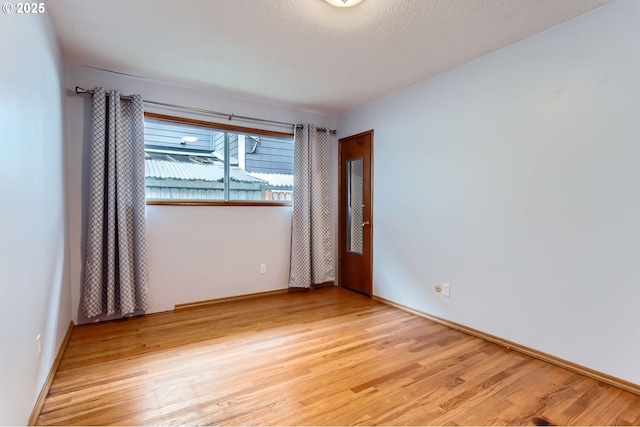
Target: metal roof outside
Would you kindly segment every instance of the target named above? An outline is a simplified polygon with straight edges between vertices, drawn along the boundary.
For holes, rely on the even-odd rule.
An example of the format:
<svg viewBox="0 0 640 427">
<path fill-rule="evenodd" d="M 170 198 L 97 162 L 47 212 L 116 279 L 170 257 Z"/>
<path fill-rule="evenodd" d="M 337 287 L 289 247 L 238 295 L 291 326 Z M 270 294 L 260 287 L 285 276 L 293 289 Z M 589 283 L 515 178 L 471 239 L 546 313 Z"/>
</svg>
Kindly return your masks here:
<svg viewBox="0 0 640 427">
<path fill-rule="evenodd" d="M 163 179 L 186 180 L 195 180 L 215 182 L 224 182 L 224 167 L 222 163 L 214 162 L 207 164 L 201 164 L 194 162 L 186 162 L 145 158 L 145 176 L 148 178 Z M 245 171 L 235 166 L 230 166 L 230 180 L 238 182 L 267 183 L 267 181 L 250 175 Z"/>
</svg>

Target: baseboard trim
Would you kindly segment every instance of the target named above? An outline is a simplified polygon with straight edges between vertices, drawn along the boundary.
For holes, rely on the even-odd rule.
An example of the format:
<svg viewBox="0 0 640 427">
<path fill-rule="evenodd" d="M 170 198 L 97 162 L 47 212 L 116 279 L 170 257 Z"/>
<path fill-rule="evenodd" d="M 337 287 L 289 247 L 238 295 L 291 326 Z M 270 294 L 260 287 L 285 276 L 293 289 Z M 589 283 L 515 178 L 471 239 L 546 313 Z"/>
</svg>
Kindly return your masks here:
<svg viewBox="0 0 640 427">
<path fill-rule="evenodd" d="M 69 325 L 68 329 L 58 350 L 58 352 L 43 386 L 34 406 L 34 407 L 28 421 L 28 426 L 35 426 L 40 415 L 46 398 L 49 392 L 51 386 L 60 364 L 64 353 L 65 352 L 73 330 L 75 326 L 72 320 Z"/>
<path fill-rule="evenodd" d="M 271 291 L 262 292 L 221 298 L 180 304 L 175 304 L 175 310 L 180 310 L 198 308 L 207 307 L 205 306 L 213 305 L 235 301 L 258 298 L 261 297 L 281 294 L 288 293 L 290 289 L 282 289 Z"/>
<path fill-rule="evenodd" d="M 420 311 L 378 296 L 372 296 L 373 299 L 382 303 L 399 309 L 471 335 L 532 357 L 549 363 L 572 371 L 632 393 L 640 395 L 640 385 L 588 368 L 583 366 L 557 357 L 525 346 L 463 325 L 425 312 Z"/>
</svg>

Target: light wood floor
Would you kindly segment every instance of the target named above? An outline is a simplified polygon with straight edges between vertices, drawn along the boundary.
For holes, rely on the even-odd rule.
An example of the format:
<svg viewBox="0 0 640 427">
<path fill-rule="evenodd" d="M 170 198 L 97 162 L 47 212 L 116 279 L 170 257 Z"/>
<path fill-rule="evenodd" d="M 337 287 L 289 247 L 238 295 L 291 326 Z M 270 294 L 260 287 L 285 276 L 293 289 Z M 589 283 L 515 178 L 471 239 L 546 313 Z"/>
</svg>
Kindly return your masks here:
<svg viewBox="0 0 640 427">
<path fill-rule="evenodd" d="M 640 397 L 404 312 L 343 289 L 334 288 L 302 293 L 292 293 L 146 316 L 125 321 L 75 327 L 39 419 L 39 424 L 87 425 L 210 424 L 293 425 L 438 425 L 535 424 L 536 416 L 561 425 L 640 424 Z"/>
</svg>

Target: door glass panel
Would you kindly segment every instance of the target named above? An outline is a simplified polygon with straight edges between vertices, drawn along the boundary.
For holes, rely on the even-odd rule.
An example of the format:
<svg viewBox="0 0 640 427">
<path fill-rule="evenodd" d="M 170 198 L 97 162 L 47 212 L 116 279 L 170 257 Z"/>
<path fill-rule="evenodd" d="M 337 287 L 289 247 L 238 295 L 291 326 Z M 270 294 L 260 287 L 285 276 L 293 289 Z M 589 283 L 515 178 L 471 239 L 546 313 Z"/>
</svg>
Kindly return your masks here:
<svg viewBox="0 0 640 427">
<path fill-rule="evenodd" d="M 348 205 L 346 210 L 347 216 L 346 220 L 347 228 L 346 237 L 347 241 L 346 244 L 347 252 L 359 254 L 363 254 L 363 226 L 363 207 L 364 192 L 363 171 L 363 157 L 348 160 L 346 164 L 347 204 Z"/>
</svg>

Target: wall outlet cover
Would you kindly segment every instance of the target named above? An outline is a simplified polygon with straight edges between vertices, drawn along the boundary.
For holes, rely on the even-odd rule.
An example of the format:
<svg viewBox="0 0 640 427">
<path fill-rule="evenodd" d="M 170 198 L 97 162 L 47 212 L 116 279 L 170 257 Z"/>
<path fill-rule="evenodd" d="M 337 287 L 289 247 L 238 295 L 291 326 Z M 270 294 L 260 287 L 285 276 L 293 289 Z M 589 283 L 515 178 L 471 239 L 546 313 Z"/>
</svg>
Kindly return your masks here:
<svg viewBox="0 0 640 427">
<path fill-rule="evenodd" d="M 449 297 L 450 295 L 450 285 L 448 284 L 442 284 L 442 295 L 446 297 Z"/>
</svg>

